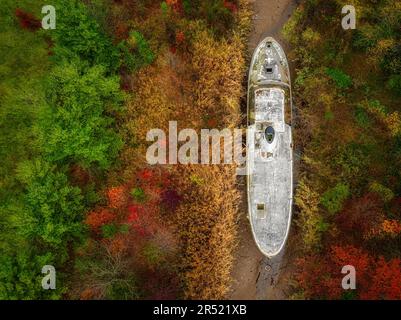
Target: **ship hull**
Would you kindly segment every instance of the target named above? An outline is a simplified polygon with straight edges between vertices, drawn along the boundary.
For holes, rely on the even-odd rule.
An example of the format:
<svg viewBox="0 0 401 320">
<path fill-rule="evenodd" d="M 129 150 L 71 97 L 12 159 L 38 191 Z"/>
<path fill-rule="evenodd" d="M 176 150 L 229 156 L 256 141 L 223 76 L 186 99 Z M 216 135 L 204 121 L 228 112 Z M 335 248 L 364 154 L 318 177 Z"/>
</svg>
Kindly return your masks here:
<svg viewBox="0 0 401 320">
<path fill-rule="evenodd" d="M 293 164 L 291 118 L 292 104 L 290 74 L 287 59 L 281 46 L 272 38 L 266 38 L 259 44 L 254 53 L 251 64 L 248 83 L 248 123 L 247 146 L 247 180 L 248 202 L 248 214 L 254 239 L 259 249 L 265 256 L 273 257 L 279 254 L 284 248 L 288 235 L 291 221 L 292 211 L 293 183 Z"/>
</svg>

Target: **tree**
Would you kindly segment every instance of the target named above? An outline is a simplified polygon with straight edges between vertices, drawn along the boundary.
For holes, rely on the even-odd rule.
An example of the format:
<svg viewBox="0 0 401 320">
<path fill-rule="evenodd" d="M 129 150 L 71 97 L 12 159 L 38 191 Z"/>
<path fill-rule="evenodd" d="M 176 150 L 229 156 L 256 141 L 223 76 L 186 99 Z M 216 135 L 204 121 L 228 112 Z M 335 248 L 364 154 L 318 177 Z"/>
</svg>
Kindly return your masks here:
<svg viewBox="0 0 401 320">
<path fill-rule="evenodd" d="M 383 203 L 378 195 L 374 193 L 369 193 L 360 198 L 352 199 L 346 203 L 346 205 L 342 211 L 337 215 L 335 220 L 338 226 L 339 226 L 346 236 L 350 236 L 356 239 L 361 240 L 369 234 L 375 228 L 380 225 L 384 218 L 382 207 Z"/>
<path fill-rule="evenodd" d="M 81 59 L 85 61 L 91 66 L 103 66 L 108 74 L 112 74 L 117 71 L 120 65 L 119 53 L 116 47 L 114 47 L 111 41 L 101 30 L 99 25 L 96 21 L 89 13 L 88 9 L 81 1 L 75 0 L 68 1 L 62 0 L 57 0 L 55 4 L 57 15 L 57 28 L 52 31 L 52 37 L 55 44 L 53 50 L 55 60 L 60 61 L 67 59 L 67 61 L 75 60 L 77 56 Z"/>
<path fill-rule="evenodd" d="M 50 76 L 47 95 L 49 106 L 43 110 L 37 129 L 41 144 L 46 156 L 49 161 L 62 163 L 75 162 L 86 168 L 93 164 L 98 165 L 102 168 L 107 168 L 115 157 L 122 144 L 121 138 L 111 129 L 112 120 L 111 113 L 118 109 L 123 100 L 123 96 L 119 90 L 119 81 L 117 77 L 105 77 L 105 71 L 103 67 L 99 66 L 92 67 L 83 73 L 79 63 L 64 63 L 59 66 L 55 67 Z"/>
<path fill-rule="evenodd" d="M 343 203 L 348 197 L 350 193 L 348 185 L 346 185 L 342 183 L 338 183 L 334 188 L 330 189 L 324 193 L 321 199 L 321 202 L 324 207 L 328 210 L 330 214 L 332 214 L 336 213 L 342 209 Z"/>
<path fill-rule="evenodd" d="M 319 197 L 318 193 L 311 188 L 308 184 L 307 180 L 304 178 L 299 181 L 295 198 L 295 203 L 299 210 L 299 218 L 297 222 L 300 227 L 302 231 L 302 235 L 305 249 L 308 250 L 316 248 L 320 246 L 321 237 L 323 230 L 322 225 L 324 225 L 323 219 L 319 213 Z"/>
<path fill-rule="evenodd" d="M 58 284 L 56 290 L 42 290 L 41 282 L 44 275 L 41 272 L 43 265 L 54 265 L 55 261 L 50 253 L 44 254 L 39 254 L 36 252 L 30 251 L 26 248 L 18 248 L 20 249 L 13 252 L 1 252 L 0 257 L 0 299 L 5 300 L 26 300 L 42 298 L 43 299 L 59 299 L 64 292 L 63 286 Z"/>
<path fill-rule="evenodd" d="M 343 266 L 348 265 L 354 266 L 357 271 L 358 283 L 358 287 L 364 288 L 369 278 L 370 257 L 361 249 L 350 246 L 332 246 L 326 253 L 321 255 L 313 254 L 298 260 L 297 263 L 298 269 L 296 273 L 296 279 L 303 290 L 306 298 L 321 299 L 339 299 L 343 296 L 344 292 L 341 285 L 341 281 L 344 276 L 341 272 Z"/>
<path fill-rule="evenodd" d="M 38 240 L 51 247 L 60 249 L 60 253 L 63 257 L 67 254 L 66 249 L 68 242 L 74 239 L 82 237 L 84 229 L 81 223 L 83 210 L 82 197 L 80 189 L 69 185 L 66 174 L 55 167 L 46 162 L 37 160 L 32 162 L 24 162 L 18 167 L 17 174 L 20 181 L 25 185 L 26 191 L 23 197 L 23 206 L 21 216 L 18 216 L 20 227 L 19 231 L 25 236 L 33 241 Z"/>
<path fill-rule="evenodd" d="M 87 254 L 79 258 L 76 265 L 82 278 L 80 278 L 86 289 L 82 293 L 89 298 L 125 300 L 138 299 L 141 293 L 138 287 L 138 282 L 137 277 L 130 265 L 130 257 L 125 250 L 114 251 L 107 242 L 93 242 L 90 251 L 86 250 Z"/>
<path fill-rule="evenodd" d="M 351 245 L 345 245 L 343 246 L 333 246 L 325 254 L 317 255 L 312 255 L 298 260 L 297 265 L 296 279 L 303 290 L 306 298 L 310 298 L 319 299 L 323 298 L 334 299 L 346 298 L 346 293 L 341 286 L 342 278 L 345 276 L 341 272 L 342 267 L 349 264 L 355 268 L 357 285 L 354 297 L 362 299 L 400 299 L 401 291 L 400 280 L 401 282 L 401 262 L 399 258 L 386 260 L 382 257 L 375 258 L 362 249 Z"/>
<path fill-rule="evenodd" d="M 397 258 L 387 261 L 381 256 L 375 266 L 375 270 L 372 273 L 371 285 L 367 290 L 360 295 L 361 299 L 378 300 L 378 299 L 401 300 L 401 260 Z"/>
</svg>

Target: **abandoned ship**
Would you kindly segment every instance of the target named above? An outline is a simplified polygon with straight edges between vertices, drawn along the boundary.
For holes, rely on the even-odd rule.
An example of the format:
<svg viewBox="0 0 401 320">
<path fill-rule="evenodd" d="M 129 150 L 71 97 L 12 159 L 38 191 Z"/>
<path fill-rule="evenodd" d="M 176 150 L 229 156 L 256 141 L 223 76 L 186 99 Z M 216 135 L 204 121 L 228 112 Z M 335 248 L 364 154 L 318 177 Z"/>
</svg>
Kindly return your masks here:
<svg viewBox="0 0 401 320">
<path fill-rule="evenodd" d="M 291 84 L 289 68 L 285 53 L 279 43 L 269 36 L 258 45 L 253 55 L 250 68 L 248 82 L 248 103 L 247 166 L 248 214 L 254 239 L 259 250 L 267 257 L 273 257 L 279 254 L 284 248 L 289 231 L 292 211 L 293 183 L 292 133 L 291 129 L 292 107 Z"/>
</svg>

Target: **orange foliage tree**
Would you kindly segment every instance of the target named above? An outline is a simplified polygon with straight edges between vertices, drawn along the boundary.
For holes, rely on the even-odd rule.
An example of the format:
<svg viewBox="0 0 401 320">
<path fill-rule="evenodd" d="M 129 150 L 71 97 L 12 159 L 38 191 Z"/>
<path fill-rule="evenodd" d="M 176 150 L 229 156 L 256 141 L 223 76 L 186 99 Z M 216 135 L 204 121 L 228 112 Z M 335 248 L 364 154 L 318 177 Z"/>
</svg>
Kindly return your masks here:
<svg viewBox="0 0 401 320">
<path fill-rule="evenodd" d="M 85 223 L 89 226 L 90 226 L 93 231 L 98 231 L 101 226 L 111 222 L 115 219 L 115 214 L 114 214 L 110 211 L 104 208 L 103 208 L 96 211 L 93 211 L 88 214 L 86 218 Z"/>
<path fill-rule="evenodd" d="M 374 271 L 372 274 L 371 284 L 368 289 L 360 294 L 360 298 L 363 299 L 375 300 L 382 299 L 401 300 L 401 259 L 393 259 L 387 262 L 382 256 L 375 265 Z"/>
<path fill-rule="evenodd" d="M 344 276 L 341 272 L 343 266 L 350 265 L 355 267 L 356 273 L 356 297 L 363 299 L 401 299 L 401 266 L 400 259 L 392 259 L 387 261 L 382 257 L 376 258 L 370 255 L 362 249 L 349 245 L 344 246 L 332 246 L 326 255 L 313 255 L 306 258 L 299 259 L 297 262 L 298 269 L 296 273 L 296 279 L 304 292 L 305 298 L 324 299 L 340 299 L 345 297 L 348 292 L 342 288 L 342 280 Z"/>
<path fill-rule="evenodd" d="M 110 208 L 117 209 L 122 207 L 126 204 L 127 200 L 126 190 L 124 186 L 120 186 L 118 187 L 113 187 L 107 190 L 106 193 L 108 200 L 108 204 Z"/>
</svg>

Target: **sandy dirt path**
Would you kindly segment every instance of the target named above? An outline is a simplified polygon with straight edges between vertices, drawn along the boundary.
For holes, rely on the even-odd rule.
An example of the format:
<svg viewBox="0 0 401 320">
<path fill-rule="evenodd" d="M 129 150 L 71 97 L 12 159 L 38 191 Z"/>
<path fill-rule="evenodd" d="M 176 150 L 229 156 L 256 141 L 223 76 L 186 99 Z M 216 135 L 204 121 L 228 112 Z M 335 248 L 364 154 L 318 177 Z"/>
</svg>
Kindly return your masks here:
<svg viewBox="0 0 401 320">
<path fill-rule="evenodd" d="M 295 247 L 293 238 L 290 234 L 287 244 L 288 249 L 274 259 L 269 259 L 263 256 L 257 248 L 254 242 L 251 231 L 249 222 L 247 218 L 246 179 L 242 177 L 239 182 L 241 190 L 244 190 L 242 198 L 241 213 L 239 217 L 239 246 L 236 253 L 236 258 L 232 275 L 233 280 L 232 289 L 229 295 L 229 299 L 249 300 L 270 299 L 286 299 L 288 296 L 288 278 L 291 273 L 291 264 L 293 252 L 291 248 Z M 282 44 L 285 49 L 287 47 L 280 35 L 280 31 L 297 5 L 295 0 L 252 0 L 254 12 L 253 19 L 253 30 L 249 42 L 249 51 L 251 55 L 259 42 L 268 36 L 272 36 Z"/>
</svg>

